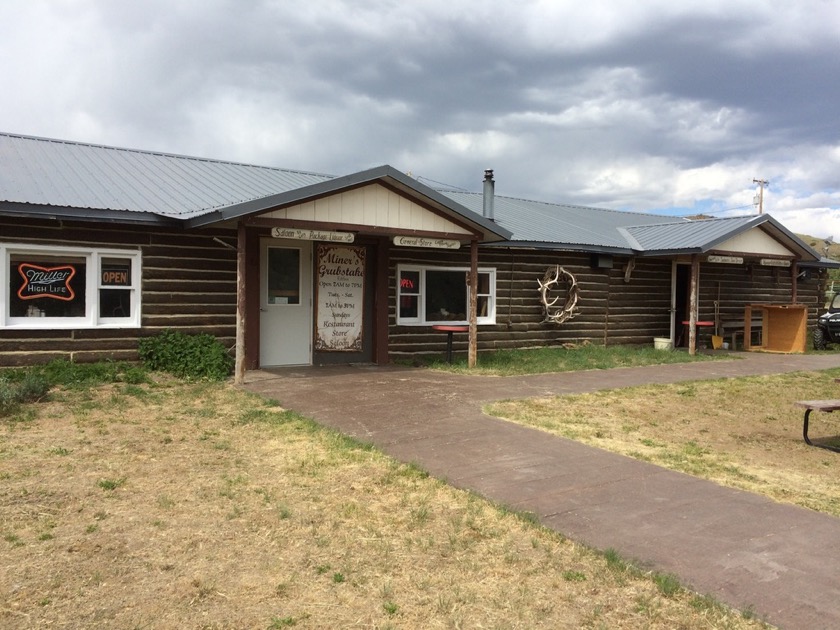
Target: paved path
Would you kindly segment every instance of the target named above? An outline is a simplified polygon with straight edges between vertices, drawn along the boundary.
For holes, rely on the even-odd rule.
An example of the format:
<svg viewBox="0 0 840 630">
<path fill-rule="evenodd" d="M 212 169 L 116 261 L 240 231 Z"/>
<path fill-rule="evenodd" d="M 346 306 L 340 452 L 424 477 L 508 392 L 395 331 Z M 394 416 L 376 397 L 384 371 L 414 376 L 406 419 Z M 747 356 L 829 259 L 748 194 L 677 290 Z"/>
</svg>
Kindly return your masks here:
<svg viewBox="0 0 840 630">
<path fill-rule="evenodd" d="M 684 583 L 740 609 L 750 607 L 769 622 L 787 629 L 840 628 L 840 520 L 624 457 L 481 414 L 481 406 L 494 400 L 583 392 L 638 385 L 840 367 L 840 354 L 777 355 L 745 354 L 738 360 L 502 378 L 452 375 L 424 370 L 393 367 L 338 367 L 290 369 L 248 372 L 246 388 L 278 400 L 282 404 L 346 434 L 373 443 L 397 459 L 418 464 L 433 475 L 513 507 L 535 513 L 545 525 L 598 549 L 612 548 L 646 566 L 678 575 Z M 791 436 L 799 436 L 799 411 L 790 408 Z"/>
</svg>

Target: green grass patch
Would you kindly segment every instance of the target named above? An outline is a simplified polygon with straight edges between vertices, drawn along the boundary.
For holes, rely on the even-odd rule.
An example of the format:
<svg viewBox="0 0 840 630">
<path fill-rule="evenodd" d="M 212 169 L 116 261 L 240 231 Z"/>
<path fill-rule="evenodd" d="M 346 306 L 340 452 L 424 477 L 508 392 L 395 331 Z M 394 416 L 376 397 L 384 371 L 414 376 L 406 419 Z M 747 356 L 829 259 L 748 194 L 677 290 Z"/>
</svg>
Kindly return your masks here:
<svg viewBox="0 0 840 630">
<path fill-rule="evenodd" d="M 551 347 L 527 349 L 498 350 L 479 354 L 476 368 L 468 369 L 466 357 L 456 357 L 450 365 L 443 358 L 433 358 L 426 361 L 425 365 L 430 368 L 456 372 L 468 372 L 472 374 L 501 375 L 518 375 L 641 366 L 732 359 L 732 355 L 699 354 L 692 356 L 684 351 L 663 351 L 641 346 L 605 346 L 592 344 L 584 344 L 571 347 Z"/>
</svg>

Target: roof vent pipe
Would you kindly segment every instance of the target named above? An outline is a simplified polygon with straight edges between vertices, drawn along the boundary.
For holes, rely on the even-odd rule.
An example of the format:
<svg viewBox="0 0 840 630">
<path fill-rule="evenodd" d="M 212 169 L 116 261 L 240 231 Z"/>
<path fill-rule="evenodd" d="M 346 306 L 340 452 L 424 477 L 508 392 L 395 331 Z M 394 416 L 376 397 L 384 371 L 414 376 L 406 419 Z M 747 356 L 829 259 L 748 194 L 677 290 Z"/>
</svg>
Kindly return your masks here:
<svg viewBox="0 0 840 630">
<path fill-rule="evenodd" d="M 483 217 L 491 221 L 494 221 L 494 193 L 495 183 L 493 177 L 493 169 L 485 169 L 484 174 L 483 201 Z"/>
</svg>

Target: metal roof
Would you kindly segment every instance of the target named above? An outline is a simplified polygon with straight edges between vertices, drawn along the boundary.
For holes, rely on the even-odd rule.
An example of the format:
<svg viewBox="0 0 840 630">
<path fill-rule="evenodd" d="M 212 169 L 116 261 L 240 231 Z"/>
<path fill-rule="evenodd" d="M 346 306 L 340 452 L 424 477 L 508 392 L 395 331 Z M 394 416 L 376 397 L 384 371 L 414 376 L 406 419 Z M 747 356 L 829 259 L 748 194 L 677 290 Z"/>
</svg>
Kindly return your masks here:
<svg viewBox="0 0 840 630">
<path fill-rule="evenodd" d="M 7 213 L 25 216 L 56 216 L 113 221 L 159 222 L 163 219 L 186 222 L 187 227 L 196 227 L 267 210 L 282 204 L 288 204 L 378 180 L 384 181 L 446 214 L 471 224 L 489 241 L 510 238 L 508 231 L 421 183 L 387 166 L 341 177 L 216 160 L 11 134 L 0 132 L 0 201 Z"/>
<path fill-rule="evenodd" d="M 750 228 L 769 219 L 767 214 L 764 219 L 756 222 L 757 216 L 685 221 L 677 224 L 668 223 L 640 226 L 629 226 L 621 229 L 626 236 L 638 245 L 638 249 L 646 252 L 671 251 L 678 250 L 683 253 L 697 253 L 705 251 L 741 232 L 745 228 Z"/>
<path fill-rule="evenodd" d="M 121 211 L 135 213 L 150 213 L 169 218 L 188 219 L 216 209 L 329 180 L 331 176 L 313 173 L 145 151 L 118 148 L 4 133 L 0 133 L 0 201 L 63 208 Z"/>
<path fill-rule="evenodd" d="M 760 226 L 805 261 L 820 261 L 820 255 L 768 215 L 695 221 L 680 218 L 527 200 L 496 195 L 494 199 L 494 222 L 483 217 L 483 194 L 448 190 L 435 190 L 387 165 L 341 177 L 240 163 L 34 137 L 0 132 L 0 202 L 5 213 L 27 216 L 43 215 L 125 222 L 184 222 L 187 227 L 206 225 L 335 192 L 378 180 L 423 201 L 445 214 L 468 221 L 493 245 L 648 255 L 668 255 L 703 252 L 745 230 Z"/>
<path fill-rule="evenodd" d="M 643 213 L 636 213 L 589 207 L 533 201 L 496 195 L 494 199 L 494 214 L 496 222 L 513 232 L 512 240 L 520 243 L 524 241 L 534 246 L 559 247 L 592 251 L 609 249 L 618 252 L 630 253 L 637 248 L 619 229 L 624 227 L 650 225 L 687 223 L 686 219 Z M 441 191 L 446 195 L 477 212 L 482 212 L 483 194 L 455 191 Z"/>
<path fill-rule="evenodd" d="M 745 231 L 759 226 L 797 255 L 808 261 L 820 261 L 820 255 L 769 215 L 696 220 L 645 213 L 638 213 L 526 200 L 496 195 L 493 200 L 495 221 L 513 233 L 510 241 L 493 244 L 498 246 L 527 247 L 595 252 L 599 251 L 647 256 L 676 255 L 707 252 L 723 242 Z M 441 192 L 478 213 L 483 209 L 483 194 L 459 191 L 443 190 Z"/>
</svg>

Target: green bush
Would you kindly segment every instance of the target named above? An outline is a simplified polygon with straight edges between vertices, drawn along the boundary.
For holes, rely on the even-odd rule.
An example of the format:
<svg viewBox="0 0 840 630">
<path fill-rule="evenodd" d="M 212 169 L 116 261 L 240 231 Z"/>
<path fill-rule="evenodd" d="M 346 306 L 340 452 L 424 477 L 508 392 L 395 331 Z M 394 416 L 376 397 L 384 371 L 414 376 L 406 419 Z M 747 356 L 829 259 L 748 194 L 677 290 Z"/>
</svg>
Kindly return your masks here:
<svg viewBox="0 0 840 630">
<path fill-rule="evenodd" d="M 178 377 L 197 380 L 222 380 L 229 376 L 232 371 L 234 361 L 225 348 L 216 338 L 208 334 L 188 335 L 174 330 L 167 330 L 156 336 L 142 339 L 139 343 L 139 354 L 146 367 L 155 371 L 165 371 Z"/>
<path fill-rule="evenodd" d="M 17 412 L 21 404 L 25 403 L 36 402 L 44 397 L 50 389 L 50 382 L 41 374 L 26 369 L 27 371 L 9 372 L 0 377 L 0 417 L 9 416 Z"/>
<path fill-rule="evenodd" d="M 51 386 L 50 381 L 42 374 L 32 371 L 27 371 L 23 378 L 18 385 L 18 394 L 20 401 L 24 403 L 32 402 L 36 402 L 45 397 Z"/>
<path fill-rule="evenodd" d="M 6 378 L 0 378 L 0 417 L 2 417 L 14 414 L 20 406 L 20 401 L 17 392 L 17 387 Z"/>
</svg>

